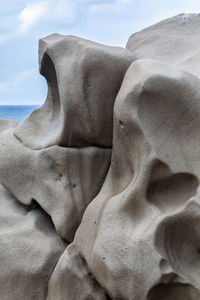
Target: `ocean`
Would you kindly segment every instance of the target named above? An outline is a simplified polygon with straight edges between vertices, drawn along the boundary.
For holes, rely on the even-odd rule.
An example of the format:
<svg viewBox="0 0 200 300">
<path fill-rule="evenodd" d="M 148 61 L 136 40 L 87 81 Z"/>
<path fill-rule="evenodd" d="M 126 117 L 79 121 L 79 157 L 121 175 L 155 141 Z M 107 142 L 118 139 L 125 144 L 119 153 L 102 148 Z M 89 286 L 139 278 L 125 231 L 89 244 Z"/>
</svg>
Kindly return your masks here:
<svg viewBox="0 0 200 300">
<path fill-rule="evenodd" d="M 0 105 L 0 119 L 12 119 L 18 121 L 16 122 L 21 122 L 27 116 L 31 113 L 30 112 L 39 107 L 39 105 Z"/>
</svg>

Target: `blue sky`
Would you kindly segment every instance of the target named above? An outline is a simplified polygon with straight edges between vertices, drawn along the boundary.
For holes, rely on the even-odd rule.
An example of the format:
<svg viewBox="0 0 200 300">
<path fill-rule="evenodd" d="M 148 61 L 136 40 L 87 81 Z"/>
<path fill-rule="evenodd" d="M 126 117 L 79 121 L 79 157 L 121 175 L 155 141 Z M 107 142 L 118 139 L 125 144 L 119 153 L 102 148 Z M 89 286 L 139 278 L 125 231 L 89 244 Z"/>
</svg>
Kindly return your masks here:
<svg viewBox="0 0 200 300">
<path fill-rule="evenodd" d="M 65 34 L 71 34 L 109 45 L 125 46 L 129 36 L 133 33 L 165 18 L 184 12 L 189 13 L 193 12 L 200 13 L 200 0 L 125 0 L 88 0 L 33 0 L 28 1 L 20 0 L 2 0 L 0 7 L 0 105 L 19 104 L 41 104 L 45 101 L 47 90 L 45 79 L 38 73 L 38 60 L 37 55 L 39 38 L 55 32 Z"/>
</svg>

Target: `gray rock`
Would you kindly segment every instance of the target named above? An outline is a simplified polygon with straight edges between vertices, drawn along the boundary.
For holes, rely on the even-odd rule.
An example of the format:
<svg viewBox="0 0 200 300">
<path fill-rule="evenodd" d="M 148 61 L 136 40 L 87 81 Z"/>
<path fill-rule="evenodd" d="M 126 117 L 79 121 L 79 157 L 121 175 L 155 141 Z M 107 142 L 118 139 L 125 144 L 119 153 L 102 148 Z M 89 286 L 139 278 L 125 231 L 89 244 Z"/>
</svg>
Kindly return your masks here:
<svg viewBox="0 0 200 300">
<path fill-rule="evenodd" d="M 196 14 L 182 14 L 161 22 L 131 36 L 126 49 L 106 46 L 71 36 L 52 35 L 41 40 L 39 50 L 40 71 L 46 78 L 48 85 L 48 94 L 45 104 L 30 115 L 19 125 L 10 121 L 0 120 L 0 298 L 8 300 L 28 299 L 69 300 L 173 300 L 200 300 L 200 191 L 199 187 L 200 175 L 200 77 L 199 56 L 200 16 Z"/>
<path fill-rule="evenodd" d="M 82 257 L 87 261 L 89 269 L 99 283 L 112 299 L 125 299 L 134 300 L 159 299 L 160 287 L 167 284 L 171 291 L 167 299 L 173 299 L 176 294 L 176 299 L 193 299 L 192 294 L 200 296 L 198 283 L 200 278 L 198 265 L 198 234 L 195 235 L 197 241 L 192 243 L 192 238 L 187 237 L 188 233 L 186 229 L 181 233 L 181 227 L 187 220 L 179 217 L 194 196 L 199 206 L 199 197 L 198 190 L 200 175 L 200 141 L 199 137 L 200 119 L 200 104 L 198 95 L 200 94 L 200 80 L 189 73 L 178 71 L 173 67 L 155 60 L 138 60 L 129 67 L 116 100 L 114 110 L 114 132 L 111 165 L 104 186 L 98 195 L 91 203 L 85 211 L 82 222 L 76 233 L 73 244 L 79 249 Z M 192 213 L 186 223 L 190 225 L 190 232 L 196 230 L 197 223 L 192 221 Z M 166 224 L 168 219 L 170 223 L 173 215 L 176 233 Z M 184 253 L 190 253 L 188 260 L 184 257 Z M 183 250 L 186 241 L 187 249 Z M 186 298 L 182 298 L 183 290 Z"/>
<path fill-rule="evenodd" d="M 87 267 L 87 263 L 81 256 L 79 252 L 74 245 L 70 245 L 65 251 L 59 260 L 49 282 L 47 299 L 50 300 L 76 299 L 83 300 L 89 299 L 92 300 L 107 300 L 107 297 L 103 289 L 99 285 Z"/>
<path fill-rule="evenodd" d="M 5 130 L 12 128 L 17 127 L 18 123 L 16 121 L 7 119 L 0 119 L 0 133 L 4 131 Z"/>
<path fill-rule="evenodd" d="M 0 184 L 0 299 L 4 300 L 18 300 L 25 299 L 30 300 L 35 299 L 42 300 L 46 298 L 48 281 L 59 258 L 67 246 L 56 233 L 55 229 L 48 215 L 36 205 L 28 206 L 23 205 L 16 199 L 4 188 Z"/>
<path fill-rule="evenodd" d="M 90 202 L 98 193 L 106 176 L 110 161 L 111 150 L 95 147 L 73 148 L 54 146 L 41 150 L 33 150 L 26 147 L 14 136 L 13 129 L 2 132 L 0 139 L 0 181 L 22 204 L 30 205 L 33 199 L 50 215 L 57 231 L 61 237 L 70 242 L 73 240 L 73 236 L 81 221 L 85 209 Z"/>
<path fill-rule="evenodd" d="M 160 22 L 132 35 L 129 39 L 126 48 L 131 50 L 137 59 L 156 59 L 172 65 L 183 70 L 188 71 L 199 77 L 200 73 L 199 59 L 200 53 L 199 49 L 200 31 L 200 14 L 181 14 Z"/>
<path fill-rule="evenodd" d="M 20 124 L 15 131 L 15 135 L 27 146 L 34 149 L 38 149 L 54 145 L 69 147 L 98 146 L 103 147 L 112 147 L 113 105 L 125 73 L 134 58 L 133 54 L 124 48 L 105 46 L 86 40 L 72 36 L 66 36 L 54 34 L 40 40 L 39 47 L 39 54 L 40 72 L 46 78 L 48 86 L 48 93 L 47 98 L 43 106 L 31 114 L 30 117 Z"/>
</svg>

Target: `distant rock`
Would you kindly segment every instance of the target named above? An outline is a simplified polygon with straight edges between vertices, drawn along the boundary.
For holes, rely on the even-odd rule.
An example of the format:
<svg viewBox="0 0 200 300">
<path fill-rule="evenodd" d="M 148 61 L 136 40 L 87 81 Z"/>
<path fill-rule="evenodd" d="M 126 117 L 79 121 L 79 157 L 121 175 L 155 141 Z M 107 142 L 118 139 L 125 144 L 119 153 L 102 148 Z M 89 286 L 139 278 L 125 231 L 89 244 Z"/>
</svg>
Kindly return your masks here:
<svg viewBox="0 0 200 300">
<path fill-rule="evenodd" d="M 5 130 L 12 128 L 17 127 L 18 124 L 19 123 L 13 120 L 5 119 L 0 119 L 0 133 L 4 131 Z"/>
</svg>

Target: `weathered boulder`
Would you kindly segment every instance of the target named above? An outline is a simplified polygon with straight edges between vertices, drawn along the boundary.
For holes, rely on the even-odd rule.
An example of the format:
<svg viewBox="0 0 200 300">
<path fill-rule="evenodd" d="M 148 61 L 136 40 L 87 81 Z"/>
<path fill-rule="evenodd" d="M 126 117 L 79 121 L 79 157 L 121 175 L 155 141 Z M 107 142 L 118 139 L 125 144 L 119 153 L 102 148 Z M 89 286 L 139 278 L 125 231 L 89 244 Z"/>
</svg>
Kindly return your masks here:
<svg viewBox="0 0 200 300">
<path fill-rule="evenodd" d="M 194 293 L 200 297 L 200 289 L 198 284 L 199 276 L 199 263 L 198 245 L 200 241 L 198 233 L 194 235 L 196 239 L 192 242 L 191 231 L 196 232 L 199 220 L 199 215 L 190 212 L 186 219 L 184 212 L 191 201 L 195 201 L 197 210 L 200 204 L 198 191 L 200 176 L 200 141 L 199 137 L 200 119 L 200 104 L 199 100 L 200 88 L 200 80 L 192 75 L 155 60 L 138 60 L 129 67 L 116 100 L 114 110 L 114 125 L 113 148 L 110 168 L 102 189 L 86 210 L 81 224 L 76 233 L 73 244 L 78 248 L 82 257 L 86 260 L 90 271 L 98 282 L 112 299 L 124 299 L 135 300 L 158 299 L 148 295 L 155 295 L 160 286 L 168 284 L 171 291 L 168 299 L 172 299 L 176 294 L 178 299 L 190 299 Z M 179 232 L 186 221 L 184 233 Z M 170 287 L 178 283 L 178 290 Z M 190 254 L 187 260 L 183 255 Z M 185 298 L 181 298 L 184 289 Z M 172 215 L 174 220 L 172 228 Z M 184 250 L 185 243 L 188 247 Z"/>
<path fill-rule="evenodd" d="M 110 161 L 111 150 L 95 147 L 73 148 L 54 146 L 39 150 L 33 150 L 26 147 L 14 136 L 12 128 L 3 132 L 0 136 L 0 182 L 5 187 L 22 203 L 30 206 L 33 200 L 37 202 L 51 217 L 57 231 L 60 236 L 69 242 L 72 241 L 76 230 L 81 222 L 82 216 L 87 206 L 98 193 L 106 176 Z"/>
<path fill-rule="evenodd" d="M 50 218 L 41 208 L 36 205 L 28 206 L 23 205 L 16 199 L 4 188 L 0 184 L 0 299 L 13 300 L 25 299 L 30 300 L 36 299 L 41 300 L 46 299 L 48 282 L 57 262 L 67 245 L 61 239 L 57 234 Z"/>
<path fill-rule="evenodd" d="M 162 21 L 143 30 L 133 34 L 129 39 L 126 48 L 130 50 L 135 55 L 136 59 L 154 59 L 159 60 L 191 73 L 199 77 L 200 77 L 200 71 L 199 60 L 200 52 L 199 48 L 200 32 L 200 14 L 181 14 Z"/>
<path fill-rule="evenodd" d="M 106 46 L 76 37 L 54 34 L 40 40 L 39 47 L 39 54 L 40 72 L 46 78 L 48 86 L 48 93 L 47 98 L 43 106 L 34 112 L 23 122 L 19 125 L 15 131 L 15 135 L 27 146 L 34 149 L 38 149 L 54 145 L 58 145 L 66 147 L 80 147 L 89 146 L 112 147 L 113 109 L 114 102 L 121 85 L 126 70 L 134 59 L 134 55 L 128 50 L 123 48 Z"/>
</svg>

